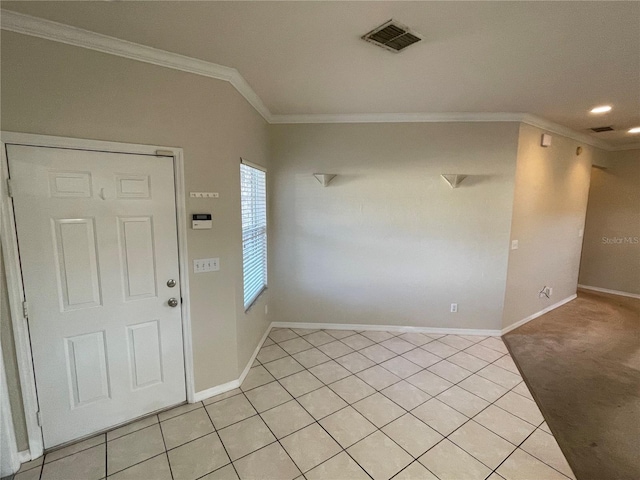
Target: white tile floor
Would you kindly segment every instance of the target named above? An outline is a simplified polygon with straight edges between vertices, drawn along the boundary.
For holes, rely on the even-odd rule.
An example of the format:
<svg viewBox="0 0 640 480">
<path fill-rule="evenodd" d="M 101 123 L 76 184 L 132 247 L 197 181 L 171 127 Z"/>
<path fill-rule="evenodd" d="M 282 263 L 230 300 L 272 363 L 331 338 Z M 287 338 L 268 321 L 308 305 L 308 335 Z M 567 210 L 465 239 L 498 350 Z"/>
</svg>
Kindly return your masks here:
<svg viewBox="0 0 640 480">
<path fill-rule="evenodd" d="M 132 479 L 149 480 L 295 479 L 322 480 L 382 479 L 499 480 L 547 480 L 575 478 L 500 338 L 409 333 L 272 329 L 241 388 L 196 404 L 181 406 L 51 453 L 40 459 L 24 465 L 14 480 L 67 480 Z"/>
</svg>

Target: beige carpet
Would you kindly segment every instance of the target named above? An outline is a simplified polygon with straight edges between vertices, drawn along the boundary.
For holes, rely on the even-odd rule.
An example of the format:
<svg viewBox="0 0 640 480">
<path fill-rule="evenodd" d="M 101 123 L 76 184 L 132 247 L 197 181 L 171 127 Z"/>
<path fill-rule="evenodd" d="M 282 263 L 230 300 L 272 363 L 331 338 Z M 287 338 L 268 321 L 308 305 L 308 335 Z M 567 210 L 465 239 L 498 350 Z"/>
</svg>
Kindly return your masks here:
<svg viewBox="0 0 640 480">
<path fill-rule="evenodd" d="M 640 300 L 631 298 L 579 290 L 577 299 L 507 334 L 503 338 L 566 457 L 579 480 L 640 479 Z"/>
</svg>

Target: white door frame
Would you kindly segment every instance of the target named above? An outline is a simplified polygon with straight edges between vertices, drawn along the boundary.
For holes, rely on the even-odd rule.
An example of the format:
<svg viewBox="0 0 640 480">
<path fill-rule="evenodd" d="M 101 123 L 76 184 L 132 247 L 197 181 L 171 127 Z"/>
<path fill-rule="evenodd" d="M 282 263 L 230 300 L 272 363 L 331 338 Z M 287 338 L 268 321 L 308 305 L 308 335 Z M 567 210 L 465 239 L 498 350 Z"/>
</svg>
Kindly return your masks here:
<svg viewBox="0 0 640 480">
<path fill-rule="evenodd" d="M 183 148 L 121 143 L 1 131 L 0 136 L 1 158 L 0 186 L 1 208 L 0 238 L 3 246 L 3 254 L 6 272 L 9 301 L 23 401 L 31 460 L 43 455 L 44 446 L 41 428 L 38 424 L 38 414 L 39 410 L 32 359 L 32 353 L 27 323 L 23 314 L 23 302 L 25 298 L 20 264 L 12 198 L 8 195 L 8 164 L 6 145 L 10 144 L 83 150 L 173 157 L 178 239 L 178 253 L 182 302 L 181 307 L 187 401 L 192 404 L 195 400 L 195 391 L 189 293 L 187 242 L 187 219 L 185 199 Z"/>
<path fill-rule="evenodd" d="M 0 476 L 3 477 L 12 475 L 18 471 L 21 463 L 18 454 L 8 389 L 2 352 L 2 348 L 0 345 Z"/>
</svg>

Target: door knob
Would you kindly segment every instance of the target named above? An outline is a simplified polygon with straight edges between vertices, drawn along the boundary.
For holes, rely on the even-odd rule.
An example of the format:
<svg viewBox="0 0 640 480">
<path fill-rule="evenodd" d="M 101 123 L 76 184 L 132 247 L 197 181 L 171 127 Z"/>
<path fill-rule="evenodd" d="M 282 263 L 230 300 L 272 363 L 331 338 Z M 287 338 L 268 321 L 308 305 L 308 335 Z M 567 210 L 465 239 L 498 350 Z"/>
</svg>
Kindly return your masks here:
<svg viewBox="0 0 640 480">
<path fill-rule="evenodd" d="M 167 286 L 170 288 L 172 288 L 176 286 L 176 281 L 173 279 L 169 279 L 167 282 Z"/>
<path fill-rule="evenodd" d="M 172 297 L 168 301 L 168 305 L 171 307 L 176 307 L 178 305 L 178 301 L 177 299 Z"/>
</svg>

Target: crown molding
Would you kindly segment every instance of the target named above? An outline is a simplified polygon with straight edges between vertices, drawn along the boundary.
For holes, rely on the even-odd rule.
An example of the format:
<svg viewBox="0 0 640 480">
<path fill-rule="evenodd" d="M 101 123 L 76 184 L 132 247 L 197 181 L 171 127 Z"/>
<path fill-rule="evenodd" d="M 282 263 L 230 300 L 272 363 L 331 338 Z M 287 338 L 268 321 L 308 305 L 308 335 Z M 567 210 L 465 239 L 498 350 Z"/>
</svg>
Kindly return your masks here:
<svg viewBox="0 0 640 480">
<path fill-rule="evenodd" d="M 640 150 L 640 143 L 635 143 L 631 144 L 615 146 L 611 146 L 608 151 L 621 151 L 636 150 Z"/>
<path fill-rule="evenodd" d="M 271 124 L 303 124 L 326 123 L 440 123 L 463 122 L 520 122 L 525 115 L 520 113 L 489 113 L 457 112 L 446 112 L 442 113 L 378 113 L 356 114 L 276 114 L 271 116 Z"/>
<path fill-rule="evenodd" d="M 28 35 L 101 52 L 125 58 L 216 79 L 230 82 L 238 91 L 256 110 L 265 120 L 269 121 L 271 116 L 269 110 L 251 87 L 240 74 L 237 69 L 162 50 L 128 41 L 51 21 L 3 9 L 0 18 L 2 30 Z"/>
<path fill-rule="evenodd" d="M 275 124 L 357 123 L 438 123 L 461 122 L 521 122 L 609 151 L 620 151 L 640 148 L 640 144 L 614 146 L 604 141 L 530 114 L 522 113 L 480 113 L 466 112 L 432 113 L 377 113 L 353 114 L 272 114 L 257 94 L 241 75 L 237 69 L 135 43 L 56 22 L 2 9 L 0 17 L 0 26 L 4 30 L 32 36 L 172 69 L 229 82 L 268 123 Z"/>
<path fill-rule="evenodd" d="M 564 126 L 530 114 L 524 114 L 521 121 L 523 123 L 578 141 L 604 150 L 610 151 L 614 148 L 610 144 L 600 139 L 595 138 L 587 134 L 579 132 Z"/>
<path fill-rule="evenodd" d="M 464 122 L 511 122 L 524 123 L 604 150 L 611 151 L 627 150 L 639 148 L 640 144 L 621 146 L 613 146 L 606 142 L 591 136 L 527 113 L 487 112 L 446 112 L 442 113 L 389 113 L 355 114 L 279 114 L 271 115 L 270 124 L 312 124 L 335 123 L 441 123 Z"/>
<path fill-rule="evenodd" d="M 601 149 L 607 151 L 622 151 L 640 149 L 640 143 L 636 143 L 624 145 L 613 145 L 603 140 L 594 137 L 585 133 L 580 132 L 561 125 L 530 114 L 524 114 L 520 121 L 523 123 L 575 140 Z"/>
</svg>

